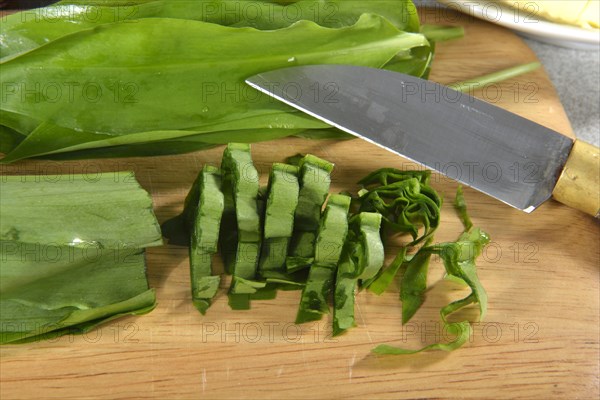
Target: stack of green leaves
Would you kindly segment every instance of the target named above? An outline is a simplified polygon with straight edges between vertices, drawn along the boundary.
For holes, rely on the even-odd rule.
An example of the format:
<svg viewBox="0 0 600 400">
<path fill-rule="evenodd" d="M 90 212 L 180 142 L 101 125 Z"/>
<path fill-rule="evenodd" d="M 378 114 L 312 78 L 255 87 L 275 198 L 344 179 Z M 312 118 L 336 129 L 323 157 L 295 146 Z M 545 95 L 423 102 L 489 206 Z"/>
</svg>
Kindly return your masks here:
<svg viewBox="0 0 600 400">
<path fill-rule="evenodd" d="M 256 73 L 289 66 L 316 64 L 350 64 L 389 69 L 422 77 L 427 76 L 433 55 L 432 41 L 422 34 L 416 10 L 411 0 L 305 0 L 280 4 L 274 1 L 234 0 L 193 1 L 64 1 L 45 8 L 10 15 L 0 26 L 0 63 L 1 67 L 0 134 L 5 163 L 31 157 L 74 158 L 159 155 L 193 151 L 231 142 L 254 142 L 294 135 L 314 138 L 347 137 L 326 124 L 269 98 L 245 85 L 243 80 Z M 463 33 L 453 28 L 447 31 L 427 29 L 435 40 L 454 37 Z"/>
<path fill-rule="evenodd" d="M 249 144 L 233 143 L 227 146 L 224 152 L 221 166 L 223 173 L 223 189 L 225 204 L 221 234 L 221 249 L 226 271 L 233 275 L 233 279 L 230 294 L 230 305 L 235 309 L 248 309 L 250 305 L 250 295 L 256 292 L 257 288 L 265 287 L 261 282 L 255 282 L 260 254 L 262 237 L 261 233 L 262 229 L 261 216 L 264 205 L 259 200 L 259 175 L 253 164 Z"/>
<path fill-rule="evenodd" d="M 147 313 L 155 307 L 155 291 L 149 288 L 146 273 L 144 248 L 162 244 L 160 229 L 152 210 L 152 199 L 138 184 L 132 173 L 106 173 L 98 175 L 27 176 L 4 176 L 0 182 L 0 337 L 0 343 L 16 343 L 43 339 L 65 334 L 86 332 L 102 323 L 124 315 Z"/>
<path fill-rule="evenodd" d="M 272 167 L 267 192 L 267 199 L 264 217 L 264 237 L 259 266 L 261 276 L 268 278 L 280 278 L 285 276 L 286 270 L 286 261 L 288 253 L 289 244 L 293 233 L 295 212 L 299 201 L 300 183 L 298 177 L 300 168 L 292 165 L 279 163 L 275 163 Z"/>
<path fill-rule="evenodd" d="M 306 282 L 307 270 L 315 258 L 315 248 L 321 252 L 320 265 L 334 268 L 337 259 L 327 255 L 329 235 L 338 230 L 334 225 L 347 219 L 350 198 L 342 196 L 335 197 L 329 208 L 340 205 L 341 209 L 331 213 L 334 226 L 329 222 L 319 228 L 322 208 L 328 193 L 332 164 L 315 156 L 308 155 L 299 159 L 298 166 L 280 163 L 273 164 L 267 188 L 260 189 L 258 173 L 253 164 L 249 144 L 231 143 L 225 148 L 220 169 L 206 165 L 199 174 L 186 199 L 181 221 L 189 235 L 192 296 L 195 305 L 201 313 L 205 313 L 217 291 L 220 279 L 212 274 L 211 257 L 219 246 L 226 272 L 233 276 L 229 294 L 229 304 L 234 309 L 249 309 L 252 298 L 274 298 L 277 288 L 297 290 L 302 288 Z M 291 271 L 287 265 L 294 248 L 292 240 L 299 224 L 300 237 L 311 239 L 302 243 L 310 257 L 303 261 L 301 266 Z M 317 240 L 317 230 L 323 234 Z M 338 248 L 343 244 L 344 233 Z"/>
<path fill-rule="evenodd" d="M 302 323 L 320 319 L 322 315 L 329 312 L 328 302 L 333 286 L 336 271 L 348 232 L 348 216 L 351 198 L 344 195 L 332 195 L 329 199 L 319 226 L 314 261 L 311 265 L 309 275 L 302 293 L 301 302 L 295 323 Z"/>
<path fill-rule="evenodd" d="M 207 165 L 202 169 L 185 200 L 184 221 L 190 233 L 190 270 L 193 304 L 203 315 L 210 306 L 212 299 L 216 294 L 220 283 L 220 275 L 212 275 L 212 255 L 216 253 L 222 216 L 224 209 L 224 198 L 221 188 L 221 171 L 217 168 Z"/>
<path fill-rule="evenodd" d="M 321 212 L 330 188 L 330 175 L 334 168 L 333 164 L 312 155 L 307 155 L 299 160 L 301 190 L 299 192 L 298 204 L 295 210 L 293 235 L 291 241 L 289 255 L 286 260 L 286 270 L 291 273 L 304 269 L 314 262 L 317 236 L 321 217 Z"/>
</svg>

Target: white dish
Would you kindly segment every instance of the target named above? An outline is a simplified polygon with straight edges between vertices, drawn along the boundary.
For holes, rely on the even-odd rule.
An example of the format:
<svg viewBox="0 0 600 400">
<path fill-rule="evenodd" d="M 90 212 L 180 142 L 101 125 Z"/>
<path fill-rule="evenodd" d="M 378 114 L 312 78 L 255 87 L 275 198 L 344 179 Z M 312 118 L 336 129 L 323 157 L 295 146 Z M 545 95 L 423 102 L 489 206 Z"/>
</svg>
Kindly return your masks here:
<svg viewBox="0 0 600 400">
<path fill-rule="evenodd" d="M 484 0 L 437 0 L 450 8 L 505 27 L 514 30 L 521 35 L 530 38 L 564 47 L 599 51 L 600 47 L 600 30 L 585 29 L 546 21 L 538 17 L 533 13 L 529 13 L 523 10 L 519 11 L 496 2 Z"/>
</svg>

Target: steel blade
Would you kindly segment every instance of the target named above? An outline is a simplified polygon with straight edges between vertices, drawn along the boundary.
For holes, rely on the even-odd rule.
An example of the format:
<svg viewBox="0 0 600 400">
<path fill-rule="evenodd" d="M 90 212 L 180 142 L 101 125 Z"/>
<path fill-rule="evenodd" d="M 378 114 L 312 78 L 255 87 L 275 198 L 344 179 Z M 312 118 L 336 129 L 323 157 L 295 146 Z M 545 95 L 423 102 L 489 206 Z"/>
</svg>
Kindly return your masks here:
<svg viewBox="0 0 600 400">
<path fill-rule="evenodd" d="M 526 212 L 531 212 L 549 198 L 573 145 L 573 140 L 552 130 L 493 105 L 436 83 L 394 72 L 363 67 L 340 65 L 317 65 L 288 68 L 262 73 L 249 78 L 246 82 L 253 87 L 271 96 L 336 127 L 441 173 Z"/>
</svg>

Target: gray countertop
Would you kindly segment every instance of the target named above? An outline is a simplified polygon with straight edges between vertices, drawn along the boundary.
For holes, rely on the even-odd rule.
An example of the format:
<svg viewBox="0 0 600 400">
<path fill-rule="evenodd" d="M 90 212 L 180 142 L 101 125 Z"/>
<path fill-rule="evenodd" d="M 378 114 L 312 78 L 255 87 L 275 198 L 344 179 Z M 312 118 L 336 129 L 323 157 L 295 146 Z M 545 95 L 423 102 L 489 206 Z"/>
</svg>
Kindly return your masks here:
<svg viewBox="0 0 600 400">
<path fill-rule="evenodd" d="M 557 91 L 577 137 L 593 144 L 600 145 L 600 51 L 576 50 L 539 42 L 531 39 L 523 39 L 530 46 L 544 66 Z M 432 0 L 414 0 L 416 6 L 437 7 L 444 7 Z"/>
</svg>

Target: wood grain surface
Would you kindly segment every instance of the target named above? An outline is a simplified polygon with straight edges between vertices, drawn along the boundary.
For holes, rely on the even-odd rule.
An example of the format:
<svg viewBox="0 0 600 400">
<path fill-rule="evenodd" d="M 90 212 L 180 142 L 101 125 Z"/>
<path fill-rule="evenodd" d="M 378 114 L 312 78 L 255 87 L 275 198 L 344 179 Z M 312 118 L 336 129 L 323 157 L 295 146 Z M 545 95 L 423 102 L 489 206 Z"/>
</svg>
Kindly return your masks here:
<svg viewBox="0 0 600 400">
<path fill-rule="evenodd" d="M 408 324 L 402 327 L 397 285 L 380 298 L 370 293 L 359 293 L 356 306 L 357 327 L 341 337 L 331 338 L 330 317 L 320 322 L 298 326 L 293 324 L 300 293 L 284 291 L 273 301 L 255 301 L 251 311 L 230 311 L 226 299 L 226 282 L 206 317 L 201 316 L 191 305 L 187 250 L 170 244 L 147 251 L 149 283 L 157 290 L 158 307 L 149 315 L 119 319 L 84 335 L 0 348 L 0 399 L 15 399 L 238 398 L 242 399 L 369 398 L 466 398 L 597 399 L 599 395 L 599 224 L 592 218 L 551 201 L 529 216 L 467 188 L 465 194 L 474 224 L 488 231 L 493 240 L 480 261 L 479 275 L 489 294 L 488 318 L 474 326 L 474 333 L 468 344 L 453 353 L 437 352 L 398 357 L 373 355 L 370 350 L 380 342 L 415 348 L 446 338 L 439 321 L 439 307 L 464 296 L 467 290 L 442 280 L 443 268 L 438 260 L 430 266 L 430 286 L 425 305 Z M 181 156 L 66 162 L 29 161 L 2 167 L 2 174 L 112 171 L 133 169 L 142 185 L 152 193 L 158 218 L 162 222 L 180 213 L 184 197 L 203 163 L 219 164 L 223 148 Z M 533 52 L 516 36 L 503 28 L 440 10 L 424 12 L 428 23 L 465 25 L 465 39 L 439 44 L 432 79 L 444 83 L 470 78 L 535 59 Z M 379 167 L 412 168 L 412 164 L 360 140 L 340 142 L 291 139 L 253 145 L 253 155 L 264 183 L 271 164 L 293 154 L 310 152 L 336 163 L 331 191 L 355 190 L 358 178 Z M 567 135 L 573 136 L 567 117 L 545 72 L 541 70 L 479 91 L 474 94 Z M 454 240 L 462 228 L 450 205 L 457 184 L 436 174 L 432 182 L 446 197 L 442 223 L 436 241 Z M 460 314 L 474 319 L 475 309 Z"/>
</svg>

